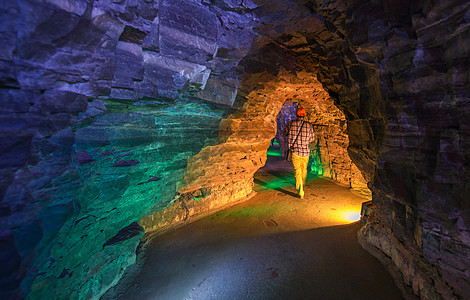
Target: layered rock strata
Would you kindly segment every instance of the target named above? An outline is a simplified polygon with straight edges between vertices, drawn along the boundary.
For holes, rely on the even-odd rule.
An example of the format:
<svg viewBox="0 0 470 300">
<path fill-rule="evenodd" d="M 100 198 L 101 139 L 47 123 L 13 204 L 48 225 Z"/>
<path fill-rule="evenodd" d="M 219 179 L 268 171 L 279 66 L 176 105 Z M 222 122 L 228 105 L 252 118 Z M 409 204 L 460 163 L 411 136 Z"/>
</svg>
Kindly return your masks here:
<svg viewBox="0 0 470 300">
<path fill-rule="evenodd" d="M 323 89 L 316 79 L 315 75 L 306 73 L 297 73 L 296 83 L 285 89 L 292 91 L 303 91 L 299 93 L 293 92 L 290 98 L 296 100 L 285 102 L 277 118 L 277 130 L 276 137 L 279 141 L 285 155 L 287 146 L 287 139 L 283 135 L 284 129 L 290 120 L 296 119 L 296 113 L 297 107 L 301 107 L 306 108 L 307 113 L 306 120 L 310 122 L 314 127 L 315 137 L 314 146 L 311 150 L 309 163 L 310 167 L 309 171 L 316 175 L 326 177 L 356 190 L 370 196 L 370 192 L 367 187 L 367 183 L 355 164 L 351 160 L 347 151 L 349 144 L 349 140 L 346 133 L 347 129 L 347 124 L 344 114 L 334 105 L 333 101 Z M 271 92 L 271 96 L 277 97 L 275 92 Z"/>
<path fill-rule="evenodd" d="M 241 78 L 237 65 L 249 48 L 253 34 L 248 28 L 253 19 L 241 14 L 250 7 L 243 7 L 237 14 L 228 6 L 190 1 L 37 1 L 9 1 L 0 8 L 1 22 L 0 80 L 1 92 L 0 127 L 1 183 L 0 187 L 1 261 L 3 266 L 0 298 L 21 297 L 52 299 L 92 299 L 98 297 L 118 280 L 124 269 L 132 262 L 144 231 L 134 224 L 144 217 L 167 206 L 173 200 L 189 157 L 217 141 L 219 122 L 229 112 Z"/>
<path fill-rule="evenodd" d="M 141 223 L 146 231 L 161 230 L 172 224 L 177 224 L 190 218 L 199 217 L 249 195 L 252 191 L 254 173 L 266 163 L 266 151 L 277 130 L 282 129 L 278 127 L 277 117 L 286 101 L 291 103 L 294 101 L 308 110 L 307 119 L 314 125 L 316 137 L 316 149 L 312 153 L 312 159 L 316 165 L 318 175 L 330 178 L 340 183 L 367 192 L 366 182 L 347 154 L 348 140 L 346 133 L 346 120 L 341 111 L 335 107 L 332 100 L 312 73 L 300 72 L 295 75 L 285 71 L 275 76 L 265 73 L 246 76 L 241 86 L 257 86 L 254 90 L 248 93 L 241 108 L 221 121 L 219 131 L 219 143 L 202 149 L 199 153 L 189 159 L 187 168 L 176 202 L 169 208 L 143 219 Z"/>
<path fill-rule="evenodd" d="M 468 224 L 468 156 L 468 85 L 469 74 L 467 69 L 469 54 L 469 4 L 465 1 L 449 1 L 445 3 L 431 3 L 424 1 L 409 3 L 378 1 L 361 7 L 339 1 L 326 6 L 322 1 L 311 1 L 312 8 L 324 16 L 339 35 L 344 35 L 362 68 L 350 67 L 344 70 L 355 80 L 360 93 L 357 103 L 350 102 L 351 96 L 337 90 L 328 76 L 319 75 L 320 80 L 328 91 L 338 93 L 338 105 L 345 113 L 348 120 L 348 128 L 354 128 L 350 112 L 352 108 L 357 108 L 358 116 L 377 115 L 371 107 L 380 107 L 384 121 L 370 119 L 369 125 L 362 128 L 372 132 L 370 143 L 363 144 L 363 152 L 369 157 L 376 158 L 376 169 L 368 169 L 359 163 L 360 168 L 371 175 L 370 180 L 376 212 L 376 221 L 368 223 L 361 233 L 362 237 L 382 253 L 382 259 L 400 274 L 399 279 L 415 294 L 424 299 L 464 299 L 470 297 L 470 276 L 469 270 L 470 244 Z M 351 157 L 357 162 L 356 151 L 350 148 Z M 349 131 L 350 141 L 354 142 L 356 136 Z M 379 72 L 380 77 L 373 76 L 374 72 Z M 347 65 L 348 57 L 341 65 Z M 347 81 L 341 80 L 348 87 Z"/>
<path fill-rule="evenodd" d="M 301 90 L 290 93 L 276 88 L 294 86 L 306 75 L 316 77 L 347 121 L 322 134 L 346 147 L 353 164 L 348 169 L 336 154 L 330 161 L 328 174 L 356 174 L 355 164 L 372 192 L 376 218 L 361 231 L 361 235 L 397 273 L 411 291 L 423 298 L 470 298 L 470 263 L 469 146 L 469 1 L 330 1 L 316 0 L 194 1 L 188 0 L 132 1 L 48 1 L 13 0 L 1 6 L 0 94 L 2 99 L 0 137 L 1 170 L 0 205 L 2 264 L 2 297 L 26 296 L 42 298 L 96 298 L 117 281 L 124 268 L 133 260 L 142 232 L 136 222 L 149 229 L 156 225 L 146 217 L 174 203 L 179 215 L 175 222 L 247 195 L 251 190 L 252 175 L 264 162 L 269 141 L 275 134 L 276 116 L 285 100 L 295 94 L 305 98 Z M 267 97 L 274 90 L 280 99 Z"/>
<path fill-rule="evenodd" d="M 361 232 L 366 241 L 378 249 L 389 267 L 396 269 L 399 281 L 421 298 L 467 298 L 469 291 L 469 256 L 467 182 L 468 176 L 467 123 L 468 98 L 468 56 L 468 2 L 454 1 L 445 4 L 372 2 L 366 5 L 354 3 L 311 1 L 306 4 L 325 19 L 311 19 L 310 26 L 296 31 L 288 26 L 262 28 L 263 36 L 254 42 L 252 50 L 245 59 L 245 74 L 260 74 L 264 71 L 277 75 L 282 68 L 296 73 L 299 69 L 315 69 L 319 80 L 346 117 L 349 140 L 348 154 L 364 175 L 373 192 L 373 202 L 376 207 L 376 220 L 367 224 Z M 281 8 L 275 5 L 265 11 L 267 15 Z M 256 83 L 250 83 L 248 91 L 256 90 Z"/>
</svg>

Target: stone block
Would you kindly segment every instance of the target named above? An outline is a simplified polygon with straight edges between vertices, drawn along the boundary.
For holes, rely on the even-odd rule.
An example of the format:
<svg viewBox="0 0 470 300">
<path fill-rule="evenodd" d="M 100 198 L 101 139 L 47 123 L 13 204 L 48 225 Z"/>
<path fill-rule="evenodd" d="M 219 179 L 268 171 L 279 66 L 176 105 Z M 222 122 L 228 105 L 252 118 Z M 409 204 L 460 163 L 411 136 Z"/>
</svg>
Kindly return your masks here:
<svg viewBox="0 0 470 300">
<path fill-rule="evenodd" d="M 47 58 L 48 54 L 53 54 L 55 46 L 53 42 L 68 35 L 76 28 L 80 20 L 78 16 L 61 9 L 58 9 L 54 6 L 40 4 L 33 6 L 28 5 L 28 1 L 20 2 L 20 11 L 18 23 L 18 53 L 20 57 L 27 59 L 33 59 L 39 61 L 43 61 Z"/>
<path fill-rule="evenodd" d="M 141 47 L 133 43 L 119 42 L 117 46 L 116 51 L 115 57 L 117 62 L 116 65 L 116 69 L 114 75 L 113 86 L 123 88 L 133 88 L 135 80 L 141 81 L 143 80 L 144 72 L 144 59 Z"/>
<path fill-rule="evenodd" d="M 214 57 L 217 49 L 218 32 L 219 24 L 217 16 L 204 6 L 197 5 L 196 3 L 180 0 L 162 0 L 159 13 L 160 42 L 159 46 L 161 54 L 165 55 L 169 55 L 192 62 L 200 64 L 204 64 L 207 59 Z"/>
<path fill-rule="evenodd" d="M 202 90 L 195 94 L 195 97 L 212 102 L 225 105 L 232 106 L 235 101 L 240 83 L 241 83 L 241 74 L 235 71 L 217 75 L 213 74 L 210 75 L 205 85 L 201 87 Z"/>
<path fill-rule="evenodd" d="M 159 96 L 164 97 L 173 98 L 177 95 L 177 91 L 183 89 L 188 82 L 193 83 L 199 88 L 205 85 L 211 71 L 204 66 L 192 63 L 172 57 L 162 56 L 164 55 L 146 51 L 144 53 L 144 78 L 143 82 L 136 83 L 136 91 L 142 94 L 152 97 Z"/>
<path fill-rule="evenodd" d="M 221 25 L 218 44 L 217 57 L 231 59 L 237 62 L 247 55 L 250 50 L 252 42 L 255 36 L 251 30 L 252 26 L 255 26 L 255 23 L 249 15 L 241 15 L 237 13 L 229 11 L 223 11 L 215 6 L 214 11 L 216 11 L 221 21 Z"/>
<path fill-rule="evenodd" d="M 152 51 L 159 52 L 159 24 L 158 17 L 150 26 L 150 31 L 148 35 L 145 38 L 143 42 L 143 46 L 144 48 Z"/>
<path fill-rule="evenodd" d="M 109 96 L 114 99 L 128 99 L 133 100 L 137 97 L 141 98 L 146 96 L 149 97 L 154 97 L 158 94 L 157 91 L 153 85 L 145 80 L 144 81 L 144 82 L 136 84 L 136 90 L 125 89 L 115 88 L 111 88 Z"/>
<path fill-rule="evenodd" d="M 25 68 L 17 73 L 17 80 L 22 89 L 44 89 L 48 88 L 54 84 L 59 78 L 59 74 L 49 70 L 40 69 L 32 68 Z"/>
<path fill-rule="evenodd" d="M 54 91 L 48 90 L 40 97 L 39 102 L 40 111 L 44 114 L 69 113 L 71 114 L 86 111 L 88 105 L 87 103 L 88 99 L 85 95 L 64 91 Z"/>
<path fill-rule="evenodd" d="M 88 101 L 88 106 L 86 111 L 84 115 L 86 117 L 95 117 L 102 114 L 106 112 L 107 110 L 103 101 L 102 100 L 94 99 L 93 101 L 89 102 Z"/>
<path fill-rule="evenodd" d="M 125 25 L 109 13 L 99 7 L 95 1 L 92 11 L 91 16 L 92 24 L 101 31 L 105 33 L 105 36 L 109 38 L 109 40 L 103 43 L 100 47 L 107 48 L 114 44 L 114 47 L 123 31 Z M 113 46 L 110 50 L 114 49 Z"/>
<path fill-rule="evenodd" d="M 154 21 L 156 19 L 158 12 L 158 6 L 159 0 L 149 0 L 145 1 L 139 1 L 138 6 L 139 4 L 139 16 L 145 19 L 150 21 Z"/>
</svg>

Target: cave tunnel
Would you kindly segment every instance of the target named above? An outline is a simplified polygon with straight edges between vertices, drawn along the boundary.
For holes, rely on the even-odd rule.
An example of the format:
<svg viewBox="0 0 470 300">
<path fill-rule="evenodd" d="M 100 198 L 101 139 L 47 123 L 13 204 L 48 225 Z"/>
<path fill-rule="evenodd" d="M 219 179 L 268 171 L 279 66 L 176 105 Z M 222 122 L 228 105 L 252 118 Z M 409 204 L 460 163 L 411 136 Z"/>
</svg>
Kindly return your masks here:
<svg viewBox="0 0 470 300">
<path fill-rule="evenodd" d="M 114 299 L 122 296 L 152 299 L 399 299 L 470 299 L 470 3 L 465 0 L 434 1 L 254 0 L 14 0 L 3 3 L 0 15 L 1 64 L 0 205 L 0 298 L 5 299 Z M 299 202 L 283 157 L 267 155 L 276 136 L 281 108 L 303 106 L 316 134 L 316 148 L 310 153 L 311 193 Z M 319 208 L 323 197 L 336 201 L 333 190 L 348 194 L 362 205 L 361 221 L 314 228 L 306 224 L 321 217 L 320 210 L 335 214 L 332 202 Z M 273 173 L 288 184 L 268 190 L 262 186 L 277 166 L 283 170 Z M 282 218 L 300 210 L 310 217 L 296 219 L 297 228 L 288 230 Z M 246 218 L 250 223 L 234 222 L 237 229 L 225 237 L 228 221 Z M 162 285 L 167 294 L 146 294 L 150 285 Z M 287 202 L 294 204 L 283 214 L 274 210 Z M 212 235 L 205 245 L 197 239 L 207 232 Z M 242 232 L 251 239 L 244 244 L 235 232 Z M 201 254 L 189 258 L 200 260 L 191 263 L 186 251 Z M 145 258 L 162 264 L 145 265 Z M 149 274 L 162 280 L 155 284 Z"/>
</svg>

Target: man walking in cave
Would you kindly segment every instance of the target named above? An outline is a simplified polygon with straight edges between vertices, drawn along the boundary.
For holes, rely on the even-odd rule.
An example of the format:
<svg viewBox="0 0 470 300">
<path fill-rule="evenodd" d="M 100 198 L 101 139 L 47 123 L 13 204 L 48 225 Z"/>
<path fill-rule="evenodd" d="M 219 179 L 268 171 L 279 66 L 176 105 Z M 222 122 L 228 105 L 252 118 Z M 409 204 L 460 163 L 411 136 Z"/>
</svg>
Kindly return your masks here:
<svg viewBox="0 0 470 300">
<path fill-rule="evenodd" d="M 307 176 L 307 168 L 310 152 L 309 144 L 314 141 L 313 125 L 305 119 L 306 115 L 306 109 L 298 107 L 297 112 L 297 119 L 289 122 L 284 131 L 284 135 L 287 136 L 287 141 L 288 149 L 291 149 L 292 153 L 292 161 L 294 172 L 297 192 L 300 198 L 303 199 L 304 195 L 304 187 Z"/>
</svg>

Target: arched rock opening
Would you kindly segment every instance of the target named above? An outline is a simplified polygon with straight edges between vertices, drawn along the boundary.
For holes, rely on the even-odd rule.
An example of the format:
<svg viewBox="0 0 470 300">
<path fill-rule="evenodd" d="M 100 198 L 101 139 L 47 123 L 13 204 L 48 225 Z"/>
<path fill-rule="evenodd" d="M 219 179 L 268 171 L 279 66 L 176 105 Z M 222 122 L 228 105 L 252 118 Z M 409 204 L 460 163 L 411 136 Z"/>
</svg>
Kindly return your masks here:
<svg viewBox="0 0 470 300">
<path fill-rule="evenodd" d="M 248 196 L 252 193 L 253 174 L 266 163 L 266 152 L 277 131 L 277 116 L 286 100 L 294 100 L 308 110 L 307 119 L 314 124 L 318 149 L 311 154 L 322 163 L 323 175 L 349 187 L 367 192 L 367 184 L 362 175 L 348 155 L 349 140 L 346 132 L 347 126 L 345 116 L 335 105 L 313 73 L 303 72 L 294 73 L 282 71 L 275 75 L 265 72 L 246 76 L 241 86 L 256 87 L 246 95 L 241 108 L 221 121 L 219 132 L 219 143 L 202 149 L 200 153 L 190 158 L 177 202 L 171 207 L 145 219 L 141 222 L 147 231 L 153 230 L 173 224 L 194 216 L 204 214 Z M 194 202 L 194 197 L 201 198 L 205 198 Z"/>
<path fill-rule="evenodd" d="M 296 118 L 296 111 L 297 107 L 301 107 L 306 108 L 307 112 L 306 120 L 313 124 L 315 134 L 314 149 L 311 150 L 310 159 L 310 167 L 309 171 L 315 175 L 332 179 L 337 182 L 356 190 L 366 195 L 370 195 L 367 185 L 362 175 L 355 164 L 351 161 L 347 149 L 349 145 L 349 139 L 347 135 L 347 123 L 344 115 L 334 104 L 332 99 L 323 89 L 321 85 L 311 73 L 306 75 L 311 75 L 310 82 L 306 82 L 303 78 L 304 84 L 297 84 L 289 87 L 292 97 L 283 104 L 282 108 L 277 117 L 277 127 L 276 138 L 279 142 L 284 156 L 287 149 L 286 142 L 286 138 L 283 134 L 284 129 L 289 121 Z M 301 77 L 307 74 L 296 74 Z M 271 97 L 278 96 L 273 94 Z"/>
<path fill-rule="evenodd" d="M 2 110 L 1 115 L 1 201 L 2 263 L 9 272 L 7 295 L 53 298 L 99 297 L 133 260 L 142 231 L 135 223 L 140 221 L 145 228 L 187 219 L 205 201 L 210 209 L 249 195 L 253 171 L 263 165 L 270 138 L 274 135 L 276 114 L 283 103 L 256 93 L 261 89 L 275 90 L 280 85 L 295 82 L 300 74 L 313 73 L 347 120 L 348 152 L 372 190 L 376 218 L 360 231 L 361 240 L 366 240 L 413 293 L 425 298 L 469 298 L 470 214 L 469 123 L 469 1 L 349 1 L 295 0 L 215 1 L 166 0 L 156 1 L 25 1 L 6 2 L 1 12 L 4 26 L 0 31 L 5 50 L 0 53 Z M 149 216 L 171 203 L 176 210 L 173 221 Z"/>
</svg>

